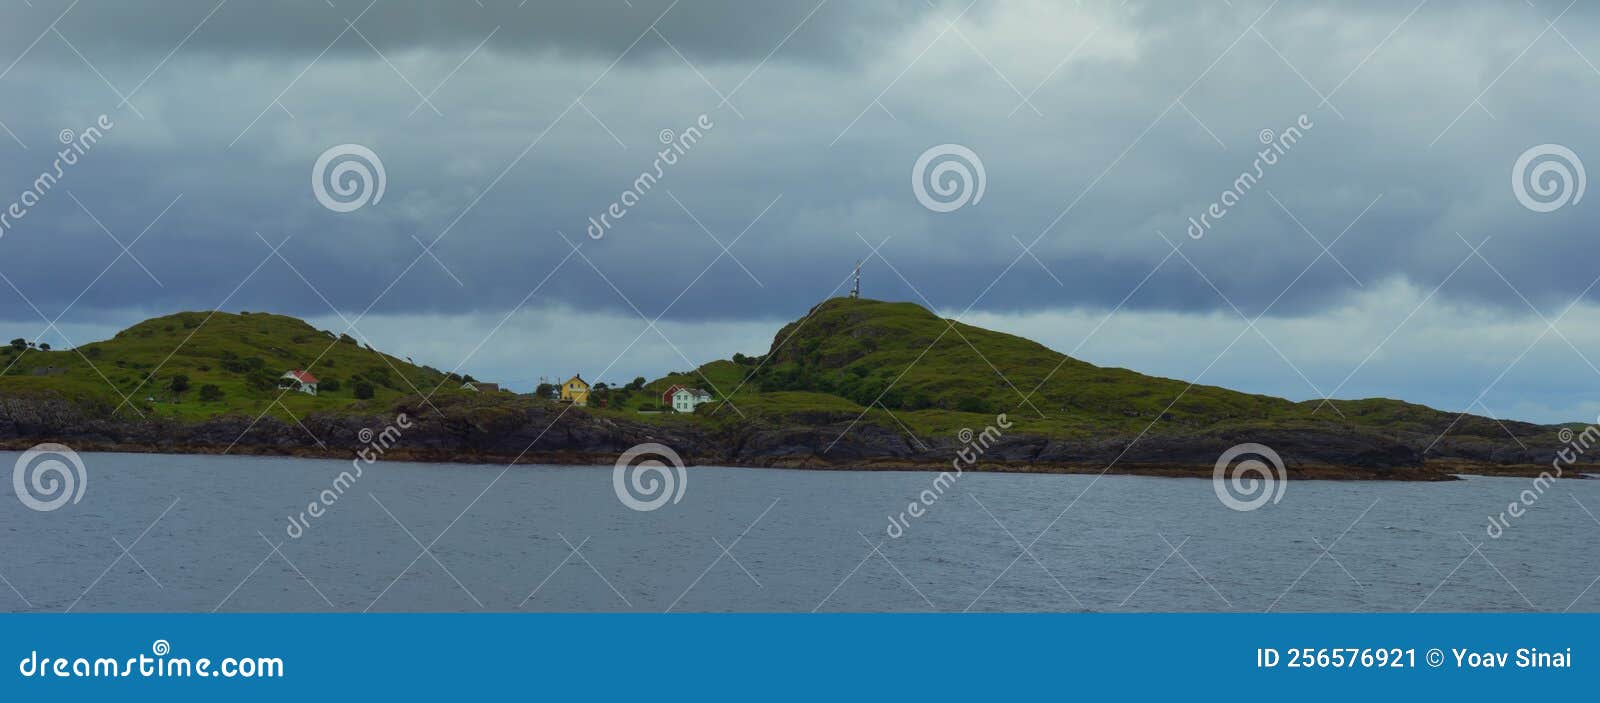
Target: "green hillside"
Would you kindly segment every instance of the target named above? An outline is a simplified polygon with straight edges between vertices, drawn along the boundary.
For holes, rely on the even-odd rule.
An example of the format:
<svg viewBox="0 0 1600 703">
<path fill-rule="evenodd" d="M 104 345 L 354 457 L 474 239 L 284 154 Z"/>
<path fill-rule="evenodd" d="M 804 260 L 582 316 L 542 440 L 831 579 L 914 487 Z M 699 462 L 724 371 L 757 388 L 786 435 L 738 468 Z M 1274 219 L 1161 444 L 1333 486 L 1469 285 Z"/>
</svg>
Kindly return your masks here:
<svg viewBox="0 0 1600 703">
<path fill-rule="evenodd" d="M 1022 338 L 945 320 L 916 304 L 837 298 L 820 303 L 804 317 L 777 331 L 768 355 L 715 361 L 644 383 L 597 385 L 590 414 L 674 426 L 730 428 L 747 422 L 780 428 L 859 422 L 929 436 L 992 424 L 997 413 L 1006 413 L 1023 434 L 1092 440 L 1149 435 L 1198 435 L 1247 428 L 1418 435 L 1443 433 L 1504 443 L 1508 431 L 1520 436 L 1551 432 L 1552 428 L 1441 412 L 1418 405 L 1385 399 L 1337 401 L 1317 412 L 1315 405 L 1091 365 Z M 371 350 L 352 339 L 279 314 L 185 312 L 144 321 L 108 339 L 71 350 L 38 350 L 25 344 L 0 347 L 0 392 L 10 395 L 51 393 L 106 412 L 195 420 L 233 413 L 253 417 L 265 411 L 289 420 L 314 412 L 386 411 L 406 397 L 427 396 L 440 406 L 456 395 L 472 395 L 447 404 L 515 414 L 549 398 L 503 392 L 492 396 L 459 390 L 464 379 Z M 707 389 L 718 399 L 690 415 L 639 413 L 659 409 L 661 391 L 674 384 Z M 291 369 L 307 369 L 322 381 L 318 396 L 277 390 L 278 376 Z"/>
<path fill-rule="evenodd" d="M 857 410 L 868 406 L 919 432 L 940 433 L 988 423 L 1003 411 L 1026 432 L 1059 437 L 1130 436 L 1150 428 L 1151 434 L 1185 434 L 1264 425 L 1285 429 L 1361 428 L 1389 432 L 1440 432 L 1455 421 L 1452 434 L 1504 438 L 1506 429 L 1493 419 L 1444 413 L 1423 406 L 1386 399 L 1335 401 L 1316 411 L 1317 405 L 1144 375 L 1126 369 L 1101 367 L 1066 356 L 1028 339 L 945 320 L 917 304 L 838 298 L 822 302 L 805 317 L 780 329 L 766 358 L 745 360 L 749 380 L 731 402 L 746 410 L 792 412 L 807 404 L 792 395 L 776 407 L 765 397 L 780 391 L 841 399 Z M 1508 422 L 1532 433 L 1536 426 Z"/>
<path fill-rule="evenodd" d="M 361 406 L 386 407 L 402 396 L 429 392 L 442 383 L 445 392 L 454 392 L 462 383 L 436 371 L 368 349 L 351 337 L 317 329 L 293 317 L 259 313 L 187 312 L 150 319 L 120 332 L 112 339 L 83 345 L 75 350 L 40 350 L 10 345 L 0 348 L 0 389 L 9 393 L 54 392 L 67 398 L 123 414 L 171 416 L 190 420 L 231 413 L 255 415 L 268 408 L 280 417 Z M 278 390 L 278 376 L 294 368 L 308 370 L 321 381 L 318 396 Z M 174 390 L 178 377 L 187 379 L 186 390 Z"/>
</svg>

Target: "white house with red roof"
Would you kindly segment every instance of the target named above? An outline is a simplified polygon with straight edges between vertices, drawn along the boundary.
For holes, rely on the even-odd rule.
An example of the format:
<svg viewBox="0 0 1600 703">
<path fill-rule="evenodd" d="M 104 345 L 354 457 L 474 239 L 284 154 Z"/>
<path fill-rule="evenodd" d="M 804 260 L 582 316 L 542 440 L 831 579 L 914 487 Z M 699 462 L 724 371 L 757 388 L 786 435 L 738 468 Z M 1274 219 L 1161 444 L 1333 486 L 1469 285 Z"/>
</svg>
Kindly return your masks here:
<svg viewBox="0 0 1600 703">
<path fill-rule="evenodd" d="M 309 372 L 302 370 L 292 370 L 284 373 L 280 378 L 278 386 L 279 390 L 293 390 L 316 396 L 319 380 Z"/>
</svg>

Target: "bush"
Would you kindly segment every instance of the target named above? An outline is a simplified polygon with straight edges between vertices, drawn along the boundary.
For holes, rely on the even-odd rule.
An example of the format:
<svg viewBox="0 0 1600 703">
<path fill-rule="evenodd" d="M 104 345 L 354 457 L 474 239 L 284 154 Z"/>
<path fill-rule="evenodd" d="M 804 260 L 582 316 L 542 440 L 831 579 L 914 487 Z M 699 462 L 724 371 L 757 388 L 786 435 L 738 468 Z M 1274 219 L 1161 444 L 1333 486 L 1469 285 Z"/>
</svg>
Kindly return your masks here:
<svg viewBox="0 0 1600 703">
<path fill-rule="evenodd" d="M 363 381 L 354 383 L 354 397 L 358 399 L 370 399 L 374 397 L 375 391 L 374 386 L 370 383 Z"/>
<path fill-rule="evenodd" d="M 337 379 L 333 378 L 329 378 L 322 381 L 319 386 L 319 391 L 324 391 L 333 392 L 341 389 L 341 382 Z"/>
<path fill-rule="evenodd" d="M 204 384 L 199 391 L 199 400 L 206 402 L 212 402 L 223 399 L 224 395 L 222 391 L 217 385 L 211 384 Z"/>
<path fill-rule="evenodd" d="M 269 373 L 255 373 L 248 376 L 246 381 L 249 387 L 255 390 L 262 391 L 273 390 L 276 386 L 279 378 Z"/>
<path fill-rule="evenodd" d="M 190 378 L 186 375 L 180 374 L 174 376 L 169 383 L 169 389 L 175 393 L 180 394 L 188 390 L 190 386 Z"/>
</svg>

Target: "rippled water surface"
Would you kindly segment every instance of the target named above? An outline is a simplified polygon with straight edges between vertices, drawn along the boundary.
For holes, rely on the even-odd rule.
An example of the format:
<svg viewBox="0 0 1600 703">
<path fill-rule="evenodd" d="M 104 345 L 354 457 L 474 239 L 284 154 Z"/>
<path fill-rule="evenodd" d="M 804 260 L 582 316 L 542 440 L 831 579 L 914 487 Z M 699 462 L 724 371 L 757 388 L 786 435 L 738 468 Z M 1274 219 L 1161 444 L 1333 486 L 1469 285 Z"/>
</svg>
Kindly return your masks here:
<svg viewBox="0 0 1600 703">
<path fill-rule="evenodd" d="M 1485 536 L 1486 520 L 1533 486 L 1528 479 L 1474 478 L 1450 483 L 1291 482 L 1281 502 L 1249 513 L 1227 510 L 1204 479 L 993 474 L 966 474 L 896 540 L 885 535 L 889 516 L 933 484 L 934 474 L 911 472 L 821 472 L 703 467 L 690 468 L 682 500 L 651 512 L 632 511 L 617 499 L 610 467 L 473 466 L 380 462 L 293 540 L 286 517 L 304 511 L 349 463 L 285 458 L 84 454 L 87 486 L 80 502 L 46 513 L 29 509 L 10 492 L 0 502 L 0 609 L 16 611 L 631 610 L 791 611 L 1332 610 L 1339 611 L 1492 610 L 1600 611 L 1600 519 L 1600 481 L 1560 481 L 1497 540 Z M 0 468 L 14 465 L 14 453 L 0 453 Z"/>
</svg>

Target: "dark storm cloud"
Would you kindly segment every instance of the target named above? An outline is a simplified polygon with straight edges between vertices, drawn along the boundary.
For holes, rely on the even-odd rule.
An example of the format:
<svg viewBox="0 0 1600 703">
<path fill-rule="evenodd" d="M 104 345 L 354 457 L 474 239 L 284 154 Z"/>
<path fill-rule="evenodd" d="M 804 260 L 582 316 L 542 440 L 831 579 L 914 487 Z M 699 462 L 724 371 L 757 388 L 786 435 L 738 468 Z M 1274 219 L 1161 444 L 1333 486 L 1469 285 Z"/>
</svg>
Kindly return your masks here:
<svg viewBox="0 0 1600 703">
<path fill-rule="evenodd" d="M 656 28 L 677 48 L 700 62 L 760 61 L 785 34 L 807 17 L 816 30 L 792 39 L 785 57 L 832 61 L 870 52 L 875 36 L 931 11 L 930 5 L 920 0 L 845 0 L 826 4 L 811 0 L 749 2 L 744 0 L 656 0 L 559 2 L 551 0 L 458 0 L 277 0 L 270 2 L 199 0 L 128 2 L 117 0 L 79 0 L 57 27 L 74 42 L 128 56 L 165 55 L 204 21 L 203 29 L 188 39 L 185 49 L 225 59 L 272 56 L 305 62 L 325 48 L 350 22 L 383 51 L 471 49 L 500 27 L 488 44 L 495 50 L 531 54 L 550 52 L 612 59 L 657 21 Z M 0 46 L 24 47 L 64 12 L 71 2 L 34 2 L 31 7 L 6 8 L 11 20 L 0 26 Z M 653 40 L 628 56 L 635 60 L 670 55 L 671 47 Z M 330 51 L 335 57 L 369 51 L 358 37 L 356 42 L 335 45 Z"/>
<path fill-rule="evenodd" d="M 1592 8 L 1575 7 L 1541 37 L 1562 7 L 1493 2 L 1437 7 L 1370 2 L 1311 8 L 1281 2 L 1250 30 L 1269 4 L 982 3 L 965 14 L 963 4 L 847 2 L 815 3 L 681 2 L 611 71 L 605 69 L 668 5 L 664 2 L 542 4 L 379 2 L 357 24 L 383 55 L 350 33 L 317 58 L 365 2 L 225 3 L 167 63 L 161 63 L 216 3 L 81 3 L 58 24 L 63 36 L 32 41 L 67 4 L 7 7 L 3 44 L 24 55 L 4 80 L 0 118 L 22 143 L 0 133 L 2 206 L 48 168 L 57 132 L 110 112 L 119 126 L 0 242 L 0 269 L 51 318 L 71 304 L 73 318 L 118 309 L 267 309 L 294 314 L 501 311 L 522 303 L 676 319 L 792 317 L 836 288 L 853 263 L 889 240 L 867 270 L 870 296 L 927 301 L 946 310 L 1024 311 L 1072 306 L 1311 315 L 1394 278 L 1472 305 L 1526 312 L 1522 296 L 1553 316 L 1600 271 L 1584 256 L 1590 199 L 1548 215 L 1522 208 L 1511 194 L 1509 168 L 1525 148 L 1549 142 L 1600 155 L 1586 116 L 1600 108 L 1600 78 L 1581 54 L 1600 55 Z M 326 147 L 362 143 L 382 155 L 389 181 L 383 202 L 346 215 L 329 212 L 311 196 L 309 170 Z M 923 149 L 951 141 L 981 154 L 989 182 L 982 202 L 946 215 L 921 207 L 911 193 L 909 171 Z M 598 242 L 584 232 L 652 164 L 661 129 L 682 130 L 703 112 L 717 125 Z M 1303 113 L 1316 125 L 1201 239 L 1185 230 L 1255 159 L 1261 129 L 1282 130 Z M 177 196 L 183 196 L 131 249 L 154 281 L 73 200 L 128 244 Z M 7 319 L 33 315 L 22 299 L 0 294 Z M 495 25 L 503 27 L 483 52 L 470 53 Z M 262 241 L 289 242 L 276 258 Z"/>
</svg>

